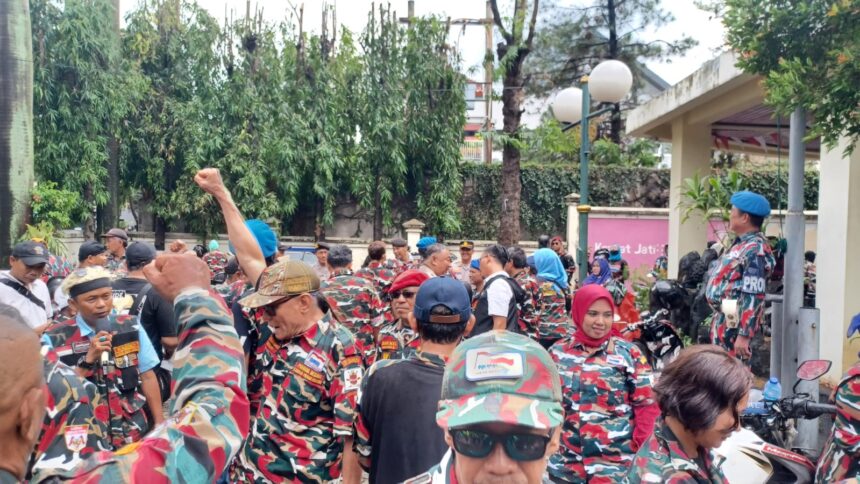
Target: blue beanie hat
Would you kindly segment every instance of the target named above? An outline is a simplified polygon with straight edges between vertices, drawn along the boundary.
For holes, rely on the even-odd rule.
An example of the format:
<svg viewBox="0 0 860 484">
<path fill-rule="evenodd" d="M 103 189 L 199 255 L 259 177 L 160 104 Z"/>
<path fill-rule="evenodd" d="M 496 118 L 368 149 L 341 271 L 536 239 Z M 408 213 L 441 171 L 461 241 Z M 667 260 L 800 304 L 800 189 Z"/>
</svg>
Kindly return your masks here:
<svg viewBox="0 0 860 484">
<path fill-rule="evenodd" d="M 417 242 L 416 247 L 419 249 L 424 249 L 433 244 L 437 243 L 437 239 L 435 237 L 431 236 L 426 236 L 424 237 L 423 237 Z"/>
<path fill-rule="evenodd" d="M 740 191 L 733 194 L 730 200 L 730 203 L 742 211 L 758 217 L 766 217 L 770 215 L 771 209 L 769 202 L 765 197 L 757 193 L 749 191 Z"/>
<path fill-rule="evenodd" d="M 268 258 L 272 256 L 276 253 L 277 245 L 277 237 L 268 224 L 258 219 L 246 220 L 245 224 L 254 236 L 265 258 Z M 230 247 L 231 252 L 235 253 L 235 250 L 231 242 Z"/>
</svg>

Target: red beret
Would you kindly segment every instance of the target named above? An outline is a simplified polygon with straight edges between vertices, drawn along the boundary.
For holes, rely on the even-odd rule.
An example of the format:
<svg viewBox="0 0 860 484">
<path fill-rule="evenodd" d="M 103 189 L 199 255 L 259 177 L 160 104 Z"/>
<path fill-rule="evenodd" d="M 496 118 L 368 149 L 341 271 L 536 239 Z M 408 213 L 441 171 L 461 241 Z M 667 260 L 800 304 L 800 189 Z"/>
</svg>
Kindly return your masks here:
<svg viewBox="0 0 860 484">
<path fill-rule="evenodd" d="M 388 289 L 387 292 L 391 293 L 402 289 L 406 287 L 417 287 L 430 278 L 428 275 L 418 270 L 407 270 L 397 275 Z"/>
</svg>

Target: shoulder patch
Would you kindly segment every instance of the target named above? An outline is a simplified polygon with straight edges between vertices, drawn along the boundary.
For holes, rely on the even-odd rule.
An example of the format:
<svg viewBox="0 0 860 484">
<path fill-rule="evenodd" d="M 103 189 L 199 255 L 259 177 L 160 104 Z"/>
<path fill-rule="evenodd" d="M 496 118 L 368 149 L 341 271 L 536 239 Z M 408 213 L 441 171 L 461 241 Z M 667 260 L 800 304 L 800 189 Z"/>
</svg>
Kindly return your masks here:
<svg viewBox="0 0 860 484">
<path fill-rule="evenodd" d="M 357 355 L 352 355 L 354 356 L 348 356 L 341 360 L 341 365 L 345 367 L 348 366 L 359 365 L 359 367 L 362 363 L 361 357 Z"/>
</svg>

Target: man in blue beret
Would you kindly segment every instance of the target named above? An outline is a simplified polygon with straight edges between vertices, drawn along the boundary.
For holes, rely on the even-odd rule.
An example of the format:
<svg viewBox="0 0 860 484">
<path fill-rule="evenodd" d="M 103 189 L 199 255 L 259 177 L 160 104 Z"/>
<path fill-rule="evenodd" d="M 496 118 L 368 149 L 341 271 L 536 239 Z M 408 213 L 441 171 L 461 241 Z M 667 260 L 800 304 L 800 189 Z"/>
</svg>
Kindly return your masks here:
<svg viewBox="0 0 860 484">
<path fill-rule="evenodd" d="M 729 230 L 737 236 L 734 242 L 721 257 L 710 273 L 705 294 L 708 302 L 715 312 L 712 320 L 711 331 L 712 342 L 725 348 L 742 360 L 749 362 L 751 356 L 750 341 L 754 336 L 763 317 L 766 285 L 775 265 L 775 260 L 770 247 L 762 231 L 763 220 L 770 214 L 770 204 L 762 195 L 748 191 L 739 191 L 731 197 L 732 208 L 730 213 Z"/>
</svg>

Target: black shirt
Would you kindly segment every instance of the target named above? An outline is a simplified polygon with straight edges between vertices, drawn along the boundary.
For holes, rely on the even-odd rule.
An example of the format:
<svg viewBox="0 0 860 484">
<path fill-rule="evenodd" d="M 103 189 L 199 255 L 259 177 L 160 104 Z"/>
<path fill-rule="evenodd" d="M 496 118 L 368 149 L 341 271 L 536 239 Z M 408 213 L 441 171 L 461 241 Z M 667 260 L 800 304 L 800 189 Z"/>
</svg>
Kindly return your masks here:
<svg viewBox="0 0 860 484">
<path fill-rule="evenodd" d="M 469 336 L 470 338 L 494 329 L 493 318 L 489 313 L 489 309 L 488 290 L 492 284 L 508 284 L 511 288 L 512 296 L 508 303 L 508 313 L 506 319 L 506 330 L 513 332 L 520 333 L 518 321 L 518 305 L 524 301 L 525 293 L 523 289 L 514 280 L 507 276 L 494 276 L 486 280 L 482 289 L 475 297 L 476 302 L 475 305 L 474 314 L 476 321 L 472 331 Z"/>
<path fill-rule="evenodd" d="M 440 356 L 420 352 L 405 360 L 388 360 L 368 372 L 361 395 L 359 411 L 371 437 L 371 453 L 370 484 L 398 483 L 424 472 L 438 463 L 448 449 L 443 432 L 436 423 L 437 405 L 440 397 L 445 363 Z"/>
<path fill-rule="evenodd" d="M 159 358 L 164 359 L 161 337 L 177 337 L 177 328 L 172 303 L 165 301 L 151 286 L 142 304 L 139 315 L 140 322 L 147 334 Z M 114 281 L 112 285 L 114 299 L 129 296 L 135 299 L 148 283 L 145 279 L 125 277 Z M 132 308 L 130 314 L 135 314 L 135 308 Z"/>
</svg>

